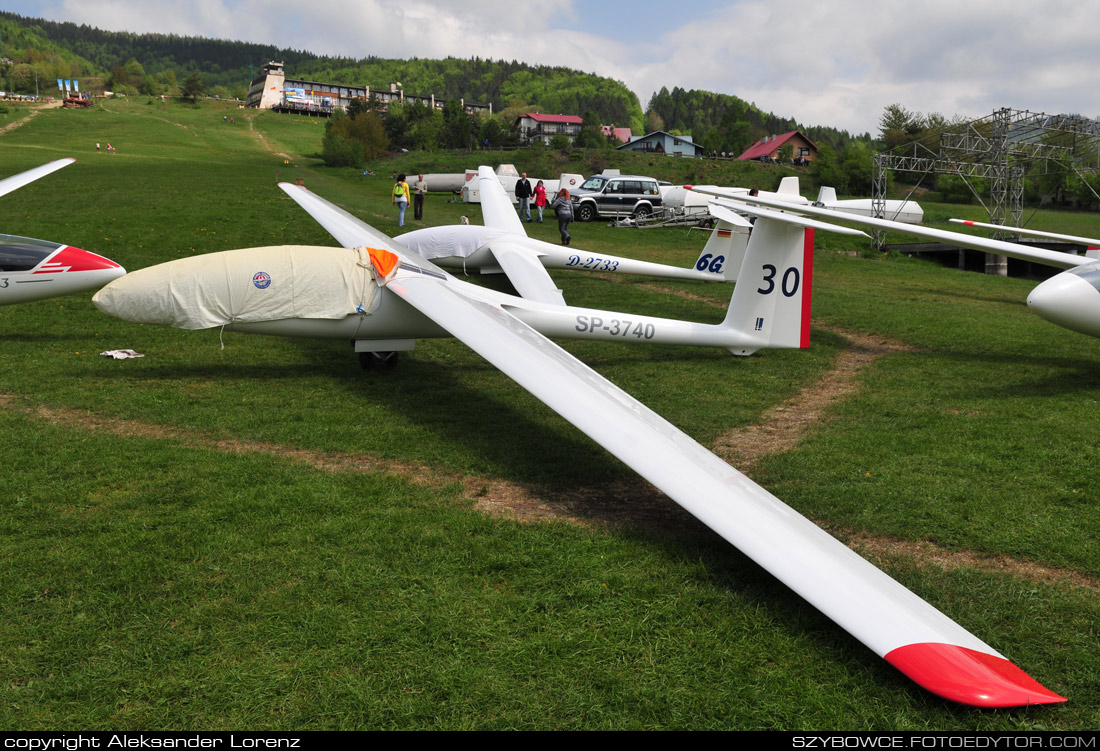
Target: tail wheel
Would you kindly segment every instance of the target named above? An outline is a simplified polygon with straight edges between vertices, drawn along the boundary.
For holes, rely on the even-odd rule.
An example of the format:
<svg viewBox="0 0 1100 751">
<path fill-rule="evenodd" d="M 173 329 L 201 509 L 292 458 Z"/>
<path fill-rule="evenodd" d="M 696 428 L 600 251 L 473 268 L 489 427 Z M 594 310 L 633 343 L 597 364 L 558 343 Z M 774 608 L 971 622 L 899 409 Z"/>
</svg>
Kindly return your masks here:
<svg viewBox="0 0 1100 751">
<path fill-rule="evenodd" d="M 360 365 L 363 370 L 384 372 L 392 371 L 396 367 L 398 360 L 398 352 L 394 351 L 388 352 L 362 352 L 358 353 Z"/>
</svg>

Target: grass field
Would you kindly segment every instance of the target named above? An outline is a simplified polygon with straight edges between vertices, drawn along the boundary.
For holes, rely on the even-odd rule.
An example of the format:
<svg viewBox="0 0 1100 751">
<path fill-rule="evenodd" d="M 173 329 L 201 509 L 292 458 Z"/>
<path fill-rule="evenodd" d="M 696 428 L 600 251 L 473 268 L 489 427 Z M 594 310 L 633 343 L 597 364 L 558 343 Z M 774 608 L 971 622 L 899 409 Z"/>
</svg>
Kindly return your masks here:
<svg viewBox="0 0 1100 751">
<path fill-rule="evenodd" d="M 745 358 L 690 348 L 568 342 L 566 348 L 709 447 L 802 409 L 808 394 L 837 390 L 820 412 L 801 421 L 795 439 L 752 460 L 751 475 L 1070 701 L 1064 705 L 1005 711 L 965 709 L 925 693 L 716 536 L 651 491 L 618 461 L 454 340 L 421 341 L 392 374 L 364 374 L 347 344 L 135 326 L 97 313 L 88 294 L 3 308 L 0 348 L 0 728 L 5 729 L 1093 729 L 1100 727 L 1100 553 L 1096 479 L 1100 344 L 1031 316 L 1023 302 L 1034 281 L 967 274 L 919 261 L 873 254 L 856 242 L 818 234 L 812 347 Z M 136 268 L 197 253 L 280 243 L 336 244 L 274 184 L 295 179 L 390 234 L 399 233 L 389 196 L 391 170 L 432 169 L 414 154 L 372 165 L 380 178 L 320 166 L 322 122 L 262 113 L 134 100 L 78 111 L 48 110 L 0 136 L 0 177 L 67 155 L 78 163 L 1 199 L 4 232 L 68 242 Z M 720 320 L 729 289 L 685 283 L 603 279 L 567 272 L 555 275 L 570 303 L 711 322 Z M 588 223 L 572 228 L 576 245 L 686 266 L 697 257 L 706 235 L 685 229 L 633 230 Z M 1042 213 L 1031 225 L 1096 235 L 1095 215 Z M 478 210 L 431 195 L 425 223 L 449 223 Z M 978 215 L 974 207 L 925 206 L 932 219 Z M 110 348 L 135 348 L 144 359 L 116 361 L 98 356 Z M 860 347 L 871 352 L 856 370 L 843 369 Z M 530 234 L 556 242 L 550 221 Z M 116 146 L 113 156 L 95 152 L 96 141 Z"/>
</svg>

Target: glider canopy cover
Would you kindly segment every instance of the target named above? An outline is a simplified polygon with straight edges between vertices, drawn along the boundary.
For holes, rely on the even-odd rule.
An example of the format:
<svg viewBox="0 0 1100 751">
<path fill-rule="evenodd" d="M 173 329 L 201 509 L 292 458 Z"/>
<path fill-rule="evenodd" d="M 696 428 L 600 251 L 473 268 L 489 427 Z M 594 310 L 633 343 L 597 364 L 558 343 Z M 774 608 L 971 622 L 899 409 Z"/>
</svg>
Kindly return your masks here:
<svg viewBox="0 0 1100 751">
<path fill-rule="evenodd" d="M 379 282 L 388 273 L 375 268 L 369 248 L 357 248 L 353 252 L 340 248 L 300 246 L 276 246 L 205 254 L 144 268 L 126 275 L 99 291 L 92 299 L 98 308 L 125 320 L 191 329 L 211 328 L 237 322 L 260 322 L 294 318 L 315 319 L 341 319 L 356 312 L 369 312 Z"/>
<path fill-rule="evenodd" d="M 510 232 L 480 225 L 442 225 L 435 227 L 423 228 L 399 235 L 395 239 L 411 251 L 429 260 L 443 259 L 453 257 L 467 258 L 495 239 L 515 237 Z"/>
</svg>

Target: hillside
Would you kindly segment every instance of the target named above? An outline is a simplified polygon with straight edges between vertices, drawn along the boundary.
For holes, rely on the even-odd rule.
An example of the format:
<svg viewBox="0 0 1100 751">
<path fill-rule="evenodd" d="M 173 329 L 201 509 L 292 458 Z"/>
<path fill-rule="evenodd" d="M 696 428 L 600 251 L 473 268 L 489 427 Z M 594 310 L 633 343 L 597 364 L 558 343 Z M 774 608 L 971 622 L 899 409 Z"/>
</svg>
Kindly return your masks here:
<svg viewBox="0 0 1100 751">
<path fill-rule="evenodd" d="M 869 143 L 871 139 L 869 134 L 853 136 L 847 132 L 826 126 L 808 126 L 797 123 L 794 119 L 773 114 L 735 96 L 699 90 L 685 90 L 675 86 L 671 91 L 664 87 L 650 99 L 647 111 L 647 129 L 673 131 L 691 134 L 695 142 L 705 144 L 706 148 L 738 155 L 765 135 L 773 135 L 798 129 L 819 144 L 826 143 L 838 149 L 846 147 L 853 140 Z"/>
<path fill-rule="evenodd" d="M 254 70 L 269 60 L 281 60 L 290 76 L 383 88 L 393 81 L 402 81 L 407 92 L 492 104 L 496 112 L 516 104 L 548 112 L 595 113 L 602 122 L 628 125 L 640 132 L 643 126 L 641 107 L 635 94 L 619 81 L 562 67 L 532 66 L 525 63 L 478 59 L 398 60 L 370 57 L 359 60 L 319 56 L 314 53 L 246 42 L 162 34 L 140 34 L 106 31 L 89 26 L 28 18 L 0 10 L 0 27 L 11 51 L 10 57 L 18 62 L 36 62 L 34 53 L 49 50 L 80 66 L 73 74 L 108 75 L 134 61 L 140 66 L 139 83 L 146 75 L 162 86 L 170 72 L 174 83 L 193 71 L 199 72 L 208 88 L 223 87 L 233 96 L 243 96 Z"/>
</svg>

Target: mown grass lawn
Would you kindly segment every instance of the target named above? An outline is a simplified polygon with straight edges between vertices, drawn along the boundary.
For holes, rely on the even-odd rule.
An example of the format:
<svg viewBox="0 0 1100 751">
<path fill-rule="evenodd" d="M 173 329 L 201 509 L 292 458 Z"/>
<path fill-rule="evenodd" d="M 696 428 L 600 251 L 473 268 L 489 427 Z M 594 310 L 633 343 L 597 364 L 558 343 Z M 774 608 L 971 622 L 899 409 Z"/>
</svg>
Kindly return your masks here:
<svg viewBox="0 0 1100 751">
<path fill-rule="evenodd" d="M 668 511 L 669 524 L 522 523 L 481 513 L 456 477 L 509 481 L 543 495 L 629 486 L 633 473 L 456 341 L 421 341 L 392 374 L 364 374 L 347 344 L 141 327 L 100 315 L 84 295 L 3 308 L 0 347 L 0 719 L 1 728 L 942 729 L 1096 729 L 1100 710 L 1096 632 L 1100 562 L 1095 468 L 1100 344 L 1037 319 L 1023 303 L 1033 282 L 962 273 L 924 262 L 864 253 L 861 245 L 818 235 L 812 348 L 736 358 L 715 350 L 570 342 L 565 347 L 706 445 L 820 381 L 856 332 L 907 345 L 863 370 L 856 394 L 832 407 L 795 448 L 763 459 L 754 474 L 769 490 L 840 536 L 926 542 L 975 562 L 945 567 L 891 548 L 874 561 L 1070 702 L 1032 710 L 980 711 L 945 703 L 920 690 L 706 529 Z M 109 256 L 131 269 L 197 253 L 270 244 L 336 244 L 274 184 L 295 179 L 392 235 L 399 233 L 389 197 L 390 171 L 419 169 L 417 154 L 374 165 L 378 178 L 319 165 L 322 122 L 212 106 L 193 108 L 136 99 L 79 111 L 47 111 L 0 137 L 0 177 L 67 155 L 79 162 L 1 199 L 4 232 L 59 240 Z M 595 278 L 568 272 L 555 275 L 570 303 L 714 322 L 731 291 L 719 286 Z M 589 223 L 572 228 L 577 246 L 683 265 L 693 262 L 706 235 L 682 229 L 630 230 Z M 481 218 L 477 209 L 431 195 L 424 224 Z M 114 362 L 98 352 L 134 348 L 145 358 Z M 1072 215 L 1073 232 L 1088 234 L 1092 215 Z M 557 227 L 548 221 L 530 234 L 556 242 Z M 980 564 L 998 556 L 1011 563 L 999 573 Z M 1056 572 L 1050 581 L 1029 574 L 1039 566 Z M 95 153 L 96 141 L 116 146 L 117 154 Z M 361 468 L 385 460 L 386 472 Z"/>
</svg>

